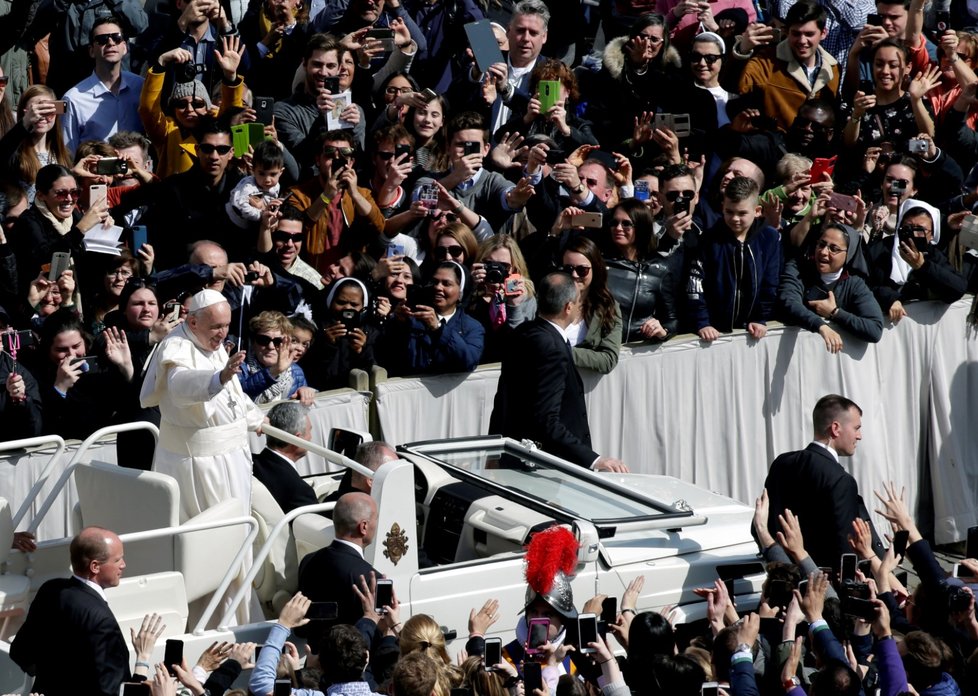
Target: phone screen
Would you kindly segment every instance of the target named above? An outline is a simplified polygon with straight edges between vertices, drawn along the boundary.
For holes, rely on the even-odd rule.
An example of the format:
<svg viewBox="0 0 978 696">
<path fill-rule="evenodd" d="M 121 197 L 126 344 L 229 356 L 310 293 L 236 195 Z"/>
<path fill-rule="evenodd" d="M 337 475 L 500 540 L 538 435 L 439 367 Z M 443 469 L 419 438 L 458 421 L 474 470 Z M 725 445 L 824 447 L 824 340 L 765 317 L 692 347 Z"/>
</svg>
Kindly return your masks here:
<svg viewBox="0 0 978 696">
<path fill-rule="evenodd" d="M 337 602 L 312 602 L 306 613 L 306 618 L 313 620 L 327 620 L 336 619 L 338 615 Z"/>
<path fill-rule="evenodd" d="M 857 558 L 855 554 L 842 554 L 840 564 L 841 571 L 840 576 L 843 582 L 856 580 Z"/>
<path fill-rule="evenodd" d="M 906 551 L 907 545 L 909 538 L 909 530 L 900 530 L 895 533 L 893 539 L 894 555 L 904 556 Z"/>
<path fill-rule="evenodd" d="M 500 638 L 489 638 L 485 640 L 485 667 L 490 668 L 502 661 L 502 644 Z"/>
<path fill-rule="evenodd" d="M 579 647 L 580 652 L 587 654 L 595 652 L 595 650 L 588 645 L 597 641 L 597 617 L 593 614 L 583 614 L 578 617 Z"/>
<path fill-rule="evenodd" d="M 532 696 L 535 690 L 543 690 L 543 685 L 541 665 L 535 662 L 524 662 L 523 668 L 524 684 L 526 696 Z"/>
<path fill-rule="evenodd" d="M 969 558 L 978 558 L 978 526 L 970 527 L 967 532 L 966 557 Z"/>
<path fill-rule="evenodd" d="M 393 587 L 392 580 L 386 579 L 378 579 L 376 586 L 376 595 L 375 608 L 379 613 L 383 613 L 383 606 L 392 606 L 393 600 Z"/>
<path fill-rule="evenodd" d="M 617 597 L 613 596 L 609 596 L 604 599 L 602 603 L 601 620 L 602 621 L 608 624 L 614 624 L 617 622 L 618 610 Z"/>
<path fill-rule="evenodd" d="M 170 675 L 175 677 L 176 673 L 173 669 L 173 664 L 182 664 L 183 658 L 183 641 L 174 639 L 167 639 L 165 647 L 164 662 Z"/>
<path fill-rule="evenodd" d="M 549 635 L 549 619 L 531 619 L 529 626 L 529 639 L 528 641 L 529 649 L 536 651 L 541 646 L 547 643 Z"/>
</svg>

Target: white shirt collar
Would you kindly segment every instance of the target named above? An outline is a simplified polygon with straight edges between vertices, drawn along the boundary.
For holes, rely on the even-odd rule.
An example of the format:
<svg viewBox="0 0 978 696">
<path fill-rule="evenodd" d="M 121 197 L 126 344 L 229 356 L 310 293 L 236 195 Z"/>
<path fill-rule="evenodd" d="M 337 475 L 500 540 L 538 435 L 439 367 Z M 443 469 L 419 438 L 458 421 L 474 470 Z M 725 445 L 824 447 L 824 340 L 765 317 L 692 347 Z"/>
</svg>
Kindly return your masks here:
<svg viewBox="0 0 978 696">
<path fill-rule="evenodd" d="M 441 320 L 444 319 L 446 323 L 452 319 L 456 313 L 458 309 L 458 305 L 456 303 L 455 308 L 451 313 L 443 315 L 436 312 L 436 316 Z"/>
<path fill-rule="evenodd" d="M 352 548 L 356 550 L 362 559 L 364 556 L 363 548 L 357 544 L 346 540 L 340 539 L 335 539 L 336 542 L 347 545 Z"/>
<path fill-rule="evenodd" d="M 291 459 L 287 457 L 273 448 L 269 447 L 268 451 L 277 456 L 284 461 L 294 468 L 296 463 Z"/>
<path fill-rule="evenodd" d="M 838 454 L 834 448 L 825 443 L 816 440 L 812 443 L 824 448 L 828 451 L 837 463 L 840 463 L 840 459 Z"/>
<path fill-rule="evenodd" d="M 554 327 L 560 334 L 562 338 L 566 341 L 567 340 L 566 329 L 562 327 L 556 323 L 548 319 L 544 319 L 547 323 Z"/>
<path fill-rule="evenodd" d="M 103 600 L 107 601 L 103 588 L 97 584 L 92 581 L 82 577 L 76 575 L 72 575 L 75 579 L 93 589 Z"/>
</svg>

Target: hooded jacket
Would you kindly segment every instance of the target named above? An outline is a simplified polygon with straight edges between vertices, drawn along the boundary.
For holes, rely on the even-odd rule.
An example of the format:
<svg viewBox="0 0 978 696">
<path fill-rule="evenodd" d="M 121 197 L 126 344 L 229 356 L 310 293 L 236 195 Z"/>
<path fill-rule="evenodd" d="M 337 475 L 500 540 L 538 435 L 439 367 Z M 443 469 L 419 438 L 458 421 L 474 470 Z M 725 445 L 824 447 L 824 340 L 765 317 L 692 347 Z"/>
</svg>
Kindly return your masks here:
<svg viewBox="0 0 978 696">
<path fill-rule="evenodd" d="M 945 254 L 938 246 L 941 233 L 941 216 L 938 210 L 924 201 L 909 198 L 900 205 L 896 226 L 899 231 L 906 213 L 915 208 L 922 208 L 930 215 L 933 226 L 933 237 L 924 254 L 924 265 L 915 271 L 899 254 L 899 235 L 895 234 L 877 239 L 869 245 L 870 284 L 882 310 L 886 313 L 896 301 L 904 302 L 916 300 L 938 300 L 950 304 L 961 298 L 967 289 L 967 280 L 951 266 Z"/>
<path fill-rule="evenodd" d="M 748 323 L 764 324 L 772 318 L 782 262 L 782 255 L 779 233 L 759 218 L 754 222 L 743 243 L 739 242 L 722 219 L 706 231 L 699 243 L 699 255 L 702 263 L 703 291 L 698 297 L 690 297 L 688 306 L 695 331 L 711 326 L 721 332 L 729 332 L 736 328 L 744 329 Z M 746 311 L 746 321 L 737 322 L 736 311 L 738 297 Z M 735 268 L 741 261 L 745 264 L 743 276 L 738 277 Z M 741 282 L 744 275 L 748 282 Z"/>
</svg>

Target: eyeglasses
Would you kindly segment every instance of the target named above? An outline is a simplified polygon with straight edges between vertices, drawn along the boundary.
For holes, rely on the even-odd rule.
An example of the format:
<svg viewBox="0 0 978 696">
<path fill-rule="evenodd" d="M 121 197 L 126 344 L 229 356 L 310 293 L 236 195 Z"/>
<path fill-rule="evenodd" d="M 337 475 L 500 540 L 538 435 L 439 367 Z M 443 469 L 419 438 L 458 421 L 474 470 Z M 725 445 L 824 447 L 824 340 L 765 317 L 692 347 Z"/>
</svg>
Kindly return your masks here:
<svg viewBox="0 0 978 696">
<path fill-rule="evenodd" d="M 293 244 L 297 245 L 303 242 L 305 234 L 301 232 L 292 234 L 284 231 L 276 231 L 272 233 L 272 240 L 284 243 L 291 241 Z"/>
<path fill-rule="evenodd" d="M 109 277 L 115 277 L 128 279 L 135 275 L 129 269 L 122 268 L 106 271 L 106 275 Z"/>
<path fill-rule="evenodd" d="M 398 95 L 402 93 L 408 93 L 414 90 L 410 87 L 401 87 L 389 86 L 385 89 L 385 93 L 389 95 Z"/>
<path fill-rule="evenodd" d="M 80 188 L 74 188 L 72 189 L 61 189 L 52 191 L 51 193 L 56 199 L 66 200 L 70 198 L 75 200 L 79 199 L 82 192 Z"/>
<path fill-rule="evenodd" d="M 458 221 L 458 215 L 452 212 L 440 211 L 431 216 L 434 221 L 443 221 L 450 223 Z"/>
<path fill-rule="evenodd" d="M 847 249 L 836 246 L 838 245 L 831 244 L 823 240 L 819 240 L 816 245 L 819 250 L 827 249 L 830 254 L 834 256 L 843 253 L 847 252 Z"/>
<path fill-rule="evenodd" d="M 350 157 L 355 154 L 355 150 L 350 147 L 346 147 L 338 148 L 334 146 L 323 146 L 322 153 L 323 157 L 330 159 L 334 158 L 338 155 L 344 157 Z"/>
<path fill-rule="evenodd" d="M 459 245 L 451 245 L 449 246 L 444 246 L 436 247 L 434 250 L 435 257 L 439 259 L 446 259 L 450 257 L 454 259 L 461 258 L 465 251 L 463 247 Z"/>
<path fill-rule="evenodd" d="M 584 265 L 576 265 L 566 264 L 561 267 L 561 270 L 571 275 L 582 279 L 588 277 L 592 266 Z"/>
<path fill-rule="evenodd" d="M 216 153 L 221 156 L 224 156 L 230 153 L 233 149 L 231 145 L 215 145 L 207 143 L 198 143 L 197 146 L 198 151 L 202 154 L 209 155 Z"/>
<path fill-rule="evenodd" d="M 661 37 L 649 34 L 639 34 L 632 38 L 650 43 L 652 45 L 657 45 L 663 42 L 665 40 Z"/>
<path fill-rule="evenodd" d="M 285 337 L 274 337 L 262 334 L 256 334 L 252 337 L 255 343 L 262 347 L 267 347 L 273 344 L 275 348 L 279 348 L 285 341 Z"/>
<path fill-rule="evenodd" d="M 201 99 L 184 98 L 171 101 L 172 106 L 176 109 L 184 110 L 191 109 L 198 110 L 206 108 L 206 102 Z"/>
<path fill-rule="evenodd" d="M 626 229 L 631 229 L 635 226 L 633 221 L 629 219 L 625 218 L 626 219 L 620 219 L 612 220 L 611 225 L 612 229 L 619 227 Z"/>
<path fill-rule="evenodd" d="M 665 193 L 666 200 L 670 202 L 674 202 L 682 198 L 686 200 L 692 200 L 696 193 L 692 190 L 673 190 Z"/>
<path fill-rule="evenodd" d="M 723 58 L 722 54 L 704 54 L 696 52 L 692 52 L 690 55 L 690 62 L 694 64 L 705 61 L 707 65 L 711 66 Z"/>
<path fill-rule="evenodd" d="M 5 87 L 8 85 L 9 81 L 9 76 L 0 76 L 0 87 Z"/>
<path fill-rule="evenodd" d="M 103 47 L 107 45 L 111 42 L 114 46 L 125 42 L 125 38 L 119 31 L 114 33 L 109 33 L 97 35 L 93 37 L 94 40 L 99 46 Z"/>
</svg>

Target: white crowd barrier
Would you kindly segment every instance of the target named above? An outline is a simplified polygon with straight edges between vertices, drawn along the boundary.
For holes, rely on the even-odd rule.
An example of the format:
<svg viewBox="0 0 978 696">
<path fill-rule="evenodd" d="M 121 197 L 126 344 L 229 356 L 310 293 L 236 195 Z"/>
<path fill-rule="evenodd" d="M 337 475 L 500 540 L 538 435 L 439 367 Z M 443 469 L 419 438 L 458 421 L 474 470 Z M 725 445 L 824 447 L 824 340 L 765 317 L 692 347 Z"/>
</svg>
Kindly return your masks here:
<svg viewBox="0 0 978 696">
<path fill-rule="evenodd" d="M 854 457 L 842 461 L 855 477 L 870 511 L 874 506 L 873 489 L 889 479 L 907 487 L 907 500 L 925 529 L 933 528 L 938 544 L 964 539 L 967 528 L 978 523 L 975 510 L 978 473 L 978 429 L 973 425 L 978 389 L 978 339 L 966 334 L 970 296 L 952 305 L 917 303 L 908 306 L 909 317 L 886 329 L 880 344 L 868 344 L 844 335 L 845 346 L 841 354 L 828 354 L 819 335 L 789 327 L 773 326 L 759 342 L 742 333 L 725 336 L 708 346 L 687 335 L 660 345 L 624 347 L 619 364 L 610 375 L 583 374 L 594 450 L 622 458 L 634 473 L 668 474 L 752 504 L 762 488 L 770 462 L 782 452 L 806 447 L 811 438 L 811 410 L 819 396 L 841 392 L 863 407 L 863 438 Z M 376 384 L 375 405 L 383 437 L 392 443 L 486 433 L 499 371 L 497 366 L 485 366 L 471 374 L 394 379 Z M 877 528 L 889 529 L 877 515 Z"/>
</svg>

